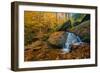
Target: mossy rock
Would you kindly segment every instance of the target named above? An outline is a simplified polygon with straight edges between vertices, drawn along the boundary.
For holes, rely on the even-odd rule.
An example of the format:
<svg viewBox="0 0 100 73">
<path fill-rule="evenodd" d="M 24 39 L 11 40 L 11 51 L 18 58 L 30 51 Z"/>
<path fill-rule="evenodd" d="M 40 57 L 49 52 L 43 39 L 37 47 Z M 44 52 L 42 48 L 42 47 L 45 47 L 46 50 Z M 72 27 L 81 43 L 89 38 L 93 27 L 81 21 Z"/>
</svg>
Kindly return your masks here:
<svg viewBox="0 0 100 73">
<path fill-rule="evenodd" d="M 85 21 L 80 24 L 79 25 L 74 27 L 73 29 L 69 29 L 69 31 L 74 33 L 78 35 L 81 39 L 84 43 L 85 42 L 89 43 L 90 41 L 90 21 L 88 20 L 89 21 Z"/>
</svg>

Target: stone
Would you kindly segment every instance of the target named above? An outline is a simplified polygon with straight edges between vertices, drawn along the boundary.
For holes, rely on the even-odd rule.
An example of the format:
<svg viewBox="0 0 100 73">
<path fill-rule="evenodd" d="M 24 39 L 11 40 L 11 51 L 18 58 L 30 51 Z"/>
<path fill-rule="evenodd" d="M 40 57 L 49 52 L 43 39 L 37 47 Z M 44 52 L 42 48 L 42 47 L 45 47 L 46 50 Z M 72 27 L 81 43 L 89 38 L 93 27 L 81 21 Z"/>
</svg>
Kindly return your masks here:
<svg viewBox="0 0 100 73">
<path fill-rule="evenodd" d="M 59 47 L 63 47 L 64 43 L 65 44 L 67 37 L 67 36 L 66 32 L 62 31 L 57 31 L 59 32 L 55 32 L 50 35 L 48 39 L 48 43 L 51 45 Z"/>
<path fill-rule="evenodd" d="M 81 38 L 82 42 L 90 43 L 90 21 L 88 20 L 86 21 L 85 21 L 78 25 L 74 27 L 72 28 L 74 29 L 69 29 L 69 32 L 72 32 L 79 36 Z"/>
</svg>

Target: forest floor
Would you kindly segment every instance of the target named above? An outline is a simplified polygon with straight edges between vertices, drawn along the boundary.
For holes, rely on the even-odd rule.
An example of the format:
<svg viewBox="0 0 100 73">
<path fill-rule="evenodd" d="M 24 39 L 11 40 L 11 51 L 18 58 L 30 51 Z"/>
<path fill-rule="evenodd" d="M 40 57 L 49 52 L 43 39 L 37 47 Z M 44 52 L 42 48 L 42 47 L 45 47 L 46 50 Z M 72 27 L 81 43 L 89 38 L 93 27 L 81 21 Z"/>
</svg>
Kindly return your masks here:
<svg viewBox="0 0 100 73">
<path fill-rule="evenodd" d="M 51 60 L 57 60 L 72 59 L 83 59 L 90 58 L 90 45 L 86 43 L 84 43 L 78 46 L 74 45 L 73 44 L 72 49 L 69 53 L 65 53 L 61 50 L 63 49 L 54 48 L 50 48 L 50 46 L 47 46 L 49 45 L 45 42 L 41 41 L 38 41 L 34 43 L 30 46 L 30 45 L 25 48 L 24 55 L 25 56 L 24 59 L 26 61 L 36 61 Z M 37 44 L 38 42 L 38 46 Z"/>
</svg>

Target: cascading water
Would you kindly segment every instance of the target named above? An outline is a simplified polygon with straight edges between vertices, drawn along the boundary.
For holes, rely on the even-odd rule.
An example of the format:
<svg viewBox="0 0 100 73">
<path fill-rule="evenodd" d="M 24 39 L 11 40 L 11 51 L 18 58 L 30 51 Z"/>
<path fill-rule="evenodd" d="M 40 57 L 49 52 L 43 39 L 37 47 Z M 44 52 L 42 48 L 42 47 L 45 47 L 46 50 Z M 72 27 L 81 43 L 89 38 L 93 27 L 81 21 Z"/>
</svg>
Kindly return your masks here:
<svg viewBox="0 0 100 73">
<path fill-rule="evenodd" d="M 66 35 L 68 35 L 65 43 L 63 47 L 62 51 L 66 53 L 70 52 L 72 44 L 73 45 L 80 45 L 81 42 L 82 44 L 81 38 L 80 40 L 79 36 L 75 35 L 75 34 L 70 32 L 66 32 Z"/>
</svg>

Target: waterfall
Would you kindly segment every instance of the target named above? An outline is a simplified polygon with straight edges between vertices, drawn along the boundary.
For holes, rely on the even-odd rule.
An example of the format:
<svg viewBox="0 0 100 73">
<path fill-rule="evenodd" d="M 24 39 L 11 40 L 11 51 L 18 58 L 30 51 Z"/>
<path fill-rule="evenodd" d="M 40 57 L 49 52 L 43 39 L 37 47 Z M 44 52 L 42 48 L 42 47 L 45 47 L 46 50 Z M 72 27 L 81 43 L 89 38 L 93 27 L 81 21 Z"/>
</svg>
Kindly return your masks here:
<svg viewBox="0 0 100 73">
<path fill-rule="evenodd" d="M 82 42 L 80 38 L 78 37 L 80 36 L 75 35 L 75 34 L 70 32 L 66 32 L 67 37 L 66 40 L 66 41 L 63 47 L 62 51 L 66 53 L 70 52 L 71 50 L 71 46 L 74 45 L 80 45 Z"/>
</svg>

